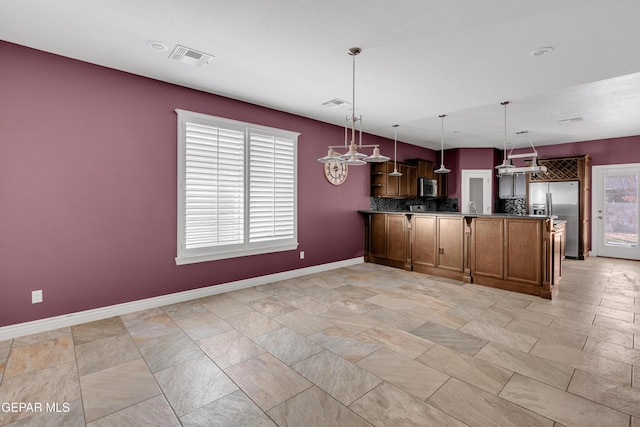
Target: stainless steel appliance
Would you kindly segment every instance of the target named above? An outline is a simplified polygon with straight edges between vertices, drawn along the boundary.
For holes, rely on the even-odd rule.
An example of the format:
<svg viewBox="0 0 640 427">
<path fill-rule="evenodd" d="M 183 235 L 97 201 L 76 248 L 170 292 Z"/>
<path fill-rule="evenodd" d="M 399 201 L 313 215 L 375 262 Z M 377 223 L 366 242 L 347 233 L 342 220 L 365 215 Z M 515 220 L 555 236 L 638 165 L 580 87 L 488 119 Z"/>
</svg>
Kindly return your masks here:
<svg viewBox="0 0 640 427">
<path fill-rule="evenodd" d="M 554 215 L 560 220 L 566 220 L 566 243 L 565 252 L 567 257 L 578 258 L 579 218 L 579 181 L 565 181 L 563 182 L 542 182 L 529 184 L 529 199 L 528 201 L 530 214 Z"/>
<path fill-rule="evenodd" d="M 421 197 L 428 197 L 433 198 L 437 197 L 437 190 L 438 186 L 436 180 L 422 177 L 418 178 L 418 195 Z"/>
</svg>

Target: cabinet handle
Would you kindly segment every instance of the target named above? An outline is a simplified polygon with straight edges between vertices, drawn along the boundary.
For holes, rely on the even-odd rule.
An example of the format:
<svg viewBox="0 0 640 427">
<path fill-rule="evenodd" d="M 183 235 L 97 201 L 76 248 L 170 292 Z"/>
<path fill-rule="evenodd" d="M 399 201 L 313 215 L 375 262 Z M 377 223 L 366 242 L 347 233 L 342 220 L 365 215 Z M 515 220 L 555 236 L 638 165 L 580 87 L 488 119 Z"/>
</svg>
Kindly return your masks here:
<svg viewBox="0 0 640 427">
<path fill-rule="evenodd" d="M 440 247 L 439 250 L 439 254 L 444 254 L 444 248 Z"/>
</svg>

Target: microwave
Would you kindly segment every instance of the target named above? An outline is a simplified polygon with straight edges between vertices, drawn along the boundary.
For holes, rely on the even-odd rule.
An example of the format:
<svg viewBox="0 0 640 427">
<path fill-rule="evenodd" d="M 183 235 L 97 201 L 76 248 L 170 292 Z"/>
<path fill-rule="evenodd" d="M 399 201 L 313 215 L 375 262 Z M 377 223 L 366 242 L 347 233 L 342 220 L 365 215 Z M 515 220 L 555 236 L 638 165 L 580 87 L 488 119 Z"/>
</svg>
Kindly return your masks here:
<svg viewBox="0 0 640 427">
<path fill-rule="evenodd" d="M 437 198 L 437 190 L 438 186 L 436 181 L 438 180 L 421 177 L 418 180 L 418 194 L 420 197 Z"/>
</svg>

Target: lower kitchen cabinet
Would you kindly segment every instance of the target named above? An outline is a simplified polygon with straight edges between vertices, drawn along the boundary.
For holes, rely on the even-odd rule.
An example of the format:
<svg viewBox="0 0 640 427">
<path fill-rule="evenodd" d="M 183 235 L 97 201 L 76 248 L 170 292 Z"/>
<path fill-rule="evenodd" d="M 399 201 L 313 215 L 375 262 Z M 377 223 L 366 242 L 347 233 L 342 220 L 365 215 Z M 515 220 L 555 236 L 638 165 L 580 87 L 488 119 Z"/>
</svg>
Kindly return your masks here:
<svg viewBox="0 0 640 427">
<path fill-rule="evenodd" d="M 497 279 L 503 279 L 504 261 L 504 227 L 502 218 L 482 217 L 473 218 L 472 227 L 471 251 L 473 254 L 470 261 L 471 269 L 475 277 L 481 277 Z"/>
<path fill-rule="evenodd" d="M 437 216 L 418 216 L 414 215 L 411 220 L 412 265 L 414 270 L 419 271 L 425 271 L 429 268 L 435 268 L 437 265 Z"/>
<path fill-rule="evenodd" d="M 414 271 L 462 280 L 464 269 L 464 217 L 458 216 L 420 215 L 414 215 L 410 217 L 411 231 L 411 266 Z"/>
<path fill-rule="evenodd" d="M 470 261 L 472 283 L 550 298 L 559 283 L 562 258 L 561 253 L 562 234 L 555 235 L 550 228 L 553 223 L 548 219 L 479 217 L 473 219 L 471 226 Z M 553 246 L 557 239 L 556 247 Z"/>
<path fill-rule="evenodd" d="M 457 216 L 453 217 L 445 216 L 447 217 L 437 216 L 437 223 L 438 259 L 437 267 L 454 272 L 462 273 L 464 269 L 463 261 L 464 245 L 464 217 Z"/>
<path fill-rule="evenodd" d="M 538 217 L 519 217 L 492 215 L 466 216 L 454 214 L 426 214 L 361 211 L 365 216 L 365 261 L 377 263 L 438 276 L 461 280 L 466 283 L 472 283 L 535 295 L 550 299 L 557 290 L 561 278 L 564 242 L 564 224 L 554 224 L 552 218 Z"/>
<path fill-rule="evenodd" d="M 366 223 L 366 228 L 365 233 L 367 253 L 365 261 L 411 270 L 408 225 L 406 216 L 402 214 L 377 213 L 368 215 L 369 219 Z"/>
</svg>

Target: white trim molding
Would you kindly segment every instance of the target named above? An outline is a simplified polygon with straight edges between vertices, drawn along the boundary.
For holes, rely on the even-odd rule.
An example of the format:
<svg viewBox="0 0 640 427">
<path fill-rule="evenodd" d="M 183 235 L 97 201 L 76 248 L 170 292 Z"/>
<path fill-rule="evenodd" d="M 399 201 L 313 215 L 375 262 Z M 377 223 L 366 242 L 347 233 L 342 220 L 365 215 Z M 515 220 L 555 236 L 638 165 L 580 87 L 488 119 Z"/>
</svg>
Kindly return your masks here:
<svg viewBox="0 0 640 427">
<path fill-rule="evenodd" d="M 175 293 L 89 310 L 12 325 L 0 327 L 0 341 L 75 325 L 104 319 L 112 317 L 187 301 L 275 282 L 360 264 L 364 263 L 364 257 L 358 257 L 350 259 L 267 275 Z"/>
</svg>

